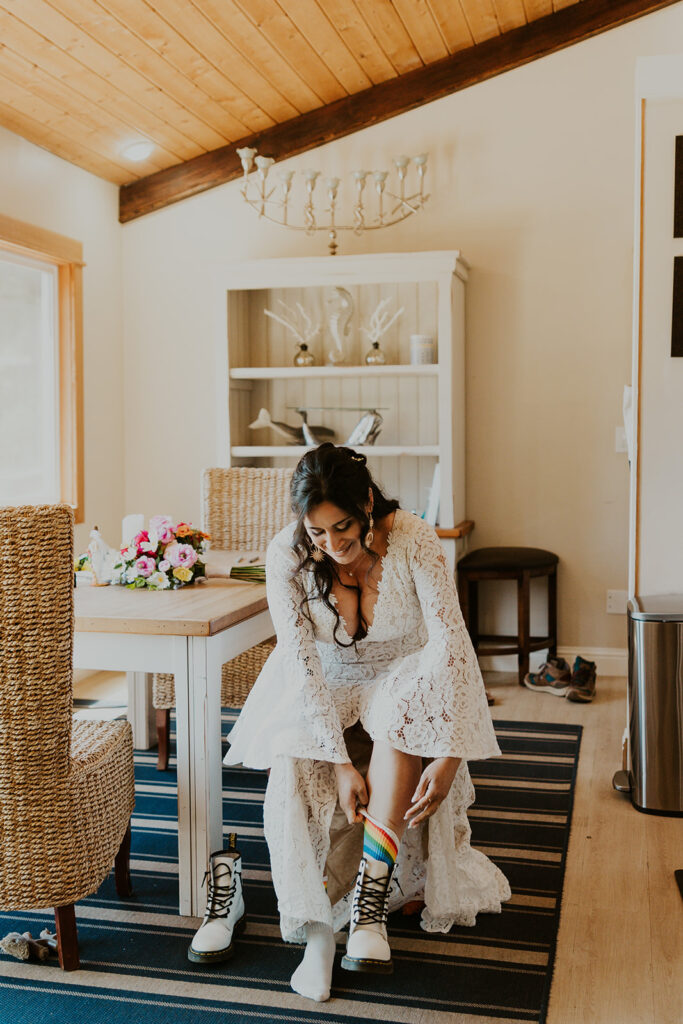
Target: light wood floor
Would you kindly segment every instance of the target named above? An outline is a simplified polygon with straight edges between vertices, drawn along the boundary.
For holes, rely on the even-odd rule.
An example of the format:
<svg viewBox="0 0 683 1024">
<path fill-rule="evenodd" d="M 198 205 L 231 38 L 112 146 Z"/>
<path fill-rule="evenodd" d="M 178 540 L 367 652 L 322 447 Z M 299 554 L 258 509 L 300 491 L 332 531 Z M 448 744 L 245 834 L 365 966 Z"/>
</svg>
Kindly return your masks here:
<svg viewBox="0 0 683 1024">
<path fill-rule="evenodd" d="M 556 961 L 547 1024 L 683 1024 L 683 904 L 674 877 L 674 869 L 683 868 L 683 819 L 637 813 L 626 796 L 612 790 L 613 773 L 621 767 L 621 738 L 625 724 L 625 678 L 598 678 L 598 692 L 592 705 L 575 704 L 549 694 L 533 693 L 519 686 L 512 675 L 486 673 L 487 685 L 497 699 L 492 711 L 495 718 L 582 724 L 583 730 Z"/>
<path fill-rule="evenodd" d="M 621 739 L 625 722 L 625 678 L 599 678 L 596 700 L 590 705 L 580 705 L 546 694 L 533 693 L 517 685 L 516 676 L 500 673 L 486 673 L 487 686 L 497 699 L 492 714 L 499 719 L 576 723 L 584 726 L 579 764 L 556 962 L 547 1024 L 683 1024 L 683 904 L 672 872 L 683 867 L 683 820 L 643 814 L 633 809 L 628 798 L 614 791 L 611 782 L 614 772 L 621 767 Z M 79 685 L 79 696 L 106 699 L 120 695 L 125 676 L 99 673 L 95 692 L 90 695 L 87 679 Z"/>
</svg>

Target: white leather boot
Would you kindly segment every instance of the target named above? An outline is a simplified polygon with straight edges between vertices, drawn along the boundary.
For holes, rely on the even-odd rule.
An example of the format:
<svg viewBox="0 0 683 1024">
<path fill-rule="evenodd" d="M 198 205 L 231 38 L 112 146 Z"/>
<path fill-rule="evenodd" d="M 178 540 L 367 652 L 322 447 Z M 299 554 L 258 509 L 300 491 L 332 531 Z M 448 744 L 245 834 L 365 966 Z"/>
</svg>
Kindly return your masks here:
<svg viewBox="0 0 683 1024">
<path fill-rule="evenodd" d="M 197 963 L 207 963 L 228 960 L 234 953 L 234 936 L 242 932 L 246 924 L 245 906 L 243 896 L 241 855 L 234 845 L 235 837 L 231 834 L 229 849 L 210 855 L 209 867 L 204 879 L 208 884 L 207 906 L 203 922 L 196 933 L 188 950 L 188 960 Z"/>
<path fill-rule="evenodd" d="M 362 858 L 354 893 L 346 955 L 342 958 L 341 966 L 347 970 L 377 973 L 393 973 L 393 965 L 386 927 L 388 891 L 393 869 L 384 861 Z"/>
</svg>

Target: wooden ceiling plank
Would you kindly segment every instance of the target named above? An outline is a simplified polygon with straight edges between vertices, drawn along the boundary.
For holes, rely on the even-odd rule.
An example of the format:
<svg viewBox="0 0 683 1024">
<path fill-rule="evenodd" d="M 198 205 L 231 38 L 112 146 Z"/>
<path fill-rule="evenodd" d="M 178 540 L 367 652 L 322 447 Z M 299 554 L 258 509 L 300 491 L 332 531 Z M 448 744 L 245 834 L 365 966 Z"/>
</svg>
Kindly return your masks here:
<svg viewBox="0 0 683 1024">
<path fill-rule="evenodd" d="M 34 93 L 28 92 L 25 87 L 0 72 L 0 94 L 3 98 L 3 104 L 12 108 L 19 114 L 44 126 L 46 139 L 53 132 L 73 146 L 74 153 L 94 162 L 111 167 L 116 167 L 123 173 L 123 180 L 130 180 L 131 175 L 128 168 L 123 167 L 120 162 L 101 152 L 98 145 L 99 133 L 77 122 L 70 116 L 64 113 L 58 106 L 43 99 Z"/>
<path fill-rule="evenodd" d="M 347 94 L 344 88 L 321 59 L 289 18 L 274 0 L 236 0 L 237 4 L 262 34 L 289 64 L 296 69 L 298 73 L 325 105 L 334 102 Z"/>
<path fill-rule="evenodd" d="M 526 24 L 527 20 L 525 9 L 522 0 L 492 0 L 497 21 L 501 32 L 506 32 Z"/>
<path fill-rule="evenodd" d="M 122 124 L 116 117 L 100 106 L 73 94 L 72 90 L 45 72 L 38 66 L 10 50 L 7 46 L 0 44 L 0 72 L 30 93 L 58 107 L 76 123 L 81 125 L 90 132 L 91 145 L 102 155 L 113 161 L 118 157 L 124 166 L 127 162 L 121 155 L 121 139 L 129 140 L 127 144 L 145 141 L 145 136 Z M 177 164 L 177 157 L 157 147 L 148 159 L 135 166 L 141 176 Z"/>
<path fill-rule="evenodd" d="M 373 84 L 336 29 L 334 21 L 329 19 L 315 0 L 278 0 L 279 5 L 309 44 L 315 51 L 347 93 L 351 94 L 368 88 Z"/>
<path fill-rule="evenodd" d="M 97 0 L 98 5 L 120 23 L 124 30 L 164 61 L 180 76 L 187 79 L 204 94 L 204 102 L 210 114 L 206 118 L 211 124 L 217 112 L 214 103 L 226 111 L 234 120 L 226 130 L 231 133 L 242 124 L 248 132 L 263 130 L 276 122 L 268 115 L 236 85 L 234 80 L 221 71 L 200 51 L 189 42 L 176 25 L 174 18 L 165 18 L 159 14 L 156 6 L 143 0 Z"/>
<path fill-rule="evenodd" d="M 59 10 L 77 24 L 82 32 L 87 34 L 146 77 L 149 81 L 169 95 L 222 137 L 222 142 L 232 141 L 244 132 L 243 123 L 220 104 L 212 100 L 190 77 L 194 69 L 184 73 L 159 54 L 152 42 L 139 36 L 120 19 L 117 10 L 130 10 L 130 0 L 98 0 L 52 0 L 59 4 Z M 150 10 L 137 3 L 134 23 L 146 20 L 142 15 Z M 153 41 L 157 47 L 163 46 L 166 30 L 159 24 L 158 34 Z M 202 59 L 191 51 L 198 62 Z"/>
<path fill-rule="evenodd" d="M 494 9 L 491 0 L 459 0 L 476 45 L 500 35 L 500 30 Z"/>
<path fill-rule="evenodd" d="M 553 4 L 553 10 L 557 12 L 575 4 L 580 0 L 552 0 Z"/>
<path fill-rule="evenodd" d="M 432 13 L 427 0 L 393 0 L 393 4 L 417 51 L 423 63 L 427 64 L 447 57 L 449 52 L 437 22 Z"/>
<path fill-rule="evenodd" d="M 109 49 L 82 31 L 77 24 L 55 9 L 45 0 L 0 0 L 0 7 L 14 14 L 20 20 L 35 27 L 43 35 L 47 36 L 67 53 L 110 83 L 114 89 L 136 97 L 137 101 L 168 124 L 173 125 L 205 151 L 225 144 L 222 136 L 165 93 L 163 89 L 131 67 Z"/>
<path fill-rule="evenodd" d="M 122 185 L 130 180 L 130 174 L 117 165 L 103 159 L 73 141 L 32 118 L 17 111 L 14 106 L 0 101 L 0 124 L 8 130 L 59 157 L 83 169 L 116 185 Z"/>
<path fill-rule="evenodd" d="M 451 0 L 428 0 L 433 15 L 439 27 L 449 52 L 452 54 L 467 47 L 474 45 L 474 40 L 460 4 Z"/>
<path fill-rule="evenodd" d="M 356 58 L 372 83 L 376 84 L 396 76 L 397 72 L 360 14 L 353 0 L 317 0 L 318 4 Z"/>
<path fill-rule="evenodd" d="M 245 58 L 242 54 L 198 8 L 191 5 L 185 0 L 145 0 L 165 20 L 170 22 L 187 41 L 192 46 L 226 78 L 234 84 L 239 83 L 240 90 L 251 102 L 270 117 L 274 123 L 294 117 L 299 112 L 265 76 L 260 68 Z"/>
<path fill-rule="evenodd" d="M 241 145 L 252 145 L 280 160 L 309 150 L 515 68 L 651 12 L 668 7 L 678 0 L 584 0 L 566 10 L 535 21 L 414 72 L 382 83 L 366 91 L 279 125 L 265 133 L 240 140 Z M 241 176 L 242 170 L 234 146 L 227 146 L 124 187 L 120 191 L 119 219 L 123 223 Z"/>
<path fill-rule="evenodd" d="M 203 151 L 196 144 L 120 91 L 114 90 L 110 84 L 44 37 L 6 11 L 0 8 L 0 37 L 15 53 L 33 62 L 80 96 L 119 117 L 131 133 L 141 131 L 144 136 L 175 156 L 176 161 L 190 159 Z"/>
<path fill-rule="evenodd" d="M 553 9 L 552 4 L 552 0 L 523 0 L 527 21 L 529 22 L 548 15 L 552 13 Z"/>
<path fill-rule="evenodd" d="M 423 63 L 404 25 L 390 0 L 356 0 L 357 7 L 373 35 L 381 42 L 382 47 L 398 73 L 402 75 L 420 68 Z"/>
<path fill-rule="evenodd" d="M 255 24 L 243 13 L 234 0 L 191 0 L 193 7 L 200 11 L 215 27 L 224 39 L 229 42 L 272 83 L 277 83 L 277 88 L 299 113 L 313 109 L 320 105 L 320 99 L 297 72 L 261 34 Z"/>
</svg>

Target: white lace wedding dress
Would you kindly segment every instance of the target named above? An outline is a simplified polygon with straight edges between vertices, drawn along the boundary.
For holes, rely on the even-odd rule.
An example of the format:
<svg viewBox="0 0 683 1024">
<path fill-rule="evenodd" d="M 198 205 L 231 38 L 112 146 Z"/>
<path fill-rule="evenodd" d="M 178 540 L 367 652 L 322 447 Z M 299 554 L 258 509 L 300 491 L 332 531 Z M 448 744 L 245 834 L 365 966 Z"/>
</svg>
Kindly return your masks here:
<svg viewBox="0 0 683 1024">
<path fill-rule="evenodd" d="M 500 755 L 479 669 L 460 611 L 454 581 L 434 529 L 411 513 L 398 509 L 389 536 L 372 623 L 365 638 L 344 649 L 333 641 L 334 615 L 315 595 L 313 575 L 305 570 L 291 578 L 298 559 L 291 547 L 294 523 L 282 530 L 269 545 L 266 562 L 267 596 L 278 641 L 229 736 L 231 746 L 224 763 L 271 770 L 264 805 L 264 824 L 285 941 L 304 941 L 303 925 L 309 920 L 333 924 L 336 931 L 348 920 L 350 901 L 345 897 L 331 907 L 323 882 L 331 822 L 336 803 L 334 763 L 350 761 L 342 733 L 359 720 L 372 738 L 392 744 L 396 749 L 425 757 L 455 756 L 463 759 L 448 797 L 425 825 L 406 830 L 400 846 L 389 909 L 416 898 L 425 899 L 421 925 L 426 931 L 445 932 L 454 924 L 474 925 L 478 912 L 498 912 L 511 891 L 503 874 L 486 856 L 471 847 L 466 808 L 475 800 L 466 761 Z M 299 607 L 304 594 L 309 596 L 310 623 Z M 347 644 L 350 639 L 342 622 L 337 634 Z"/>
</svg>

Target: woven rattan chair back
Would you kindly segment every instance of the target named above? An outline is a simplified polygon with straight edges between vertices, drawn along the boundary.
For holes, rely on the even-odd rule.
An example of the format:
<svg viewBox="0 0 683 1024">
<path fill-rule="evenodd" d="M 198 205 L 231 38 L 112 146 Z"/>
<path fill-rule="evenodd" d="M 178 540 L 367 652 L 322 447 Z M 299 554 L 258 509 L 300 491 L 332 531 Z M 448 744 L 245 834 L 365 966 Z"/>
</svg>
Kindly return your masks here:
<svg viewBox="0 0 683 1024">
<path fill-rule="evenodd" d="M 210 533 L 212 546 L 219 549 L 234 550 L 256 550 L 264 552 L 271 539 L 294 518 L 291 507 L 290 486 L 293 470 L 288 468 L 266 468 L 237 467 L 233 468 L 213 468 L 205 470 L 203 478 L 203 528 Z"/>
<path fill-rule="evenodd" d="M 0 796 L 40 784 L 42 779 L 65 777 L 69 770 L 72 721 L 73 569 L 73 513 L 67 505 L 25 506 L 0 509 Z"/>
</svg>

